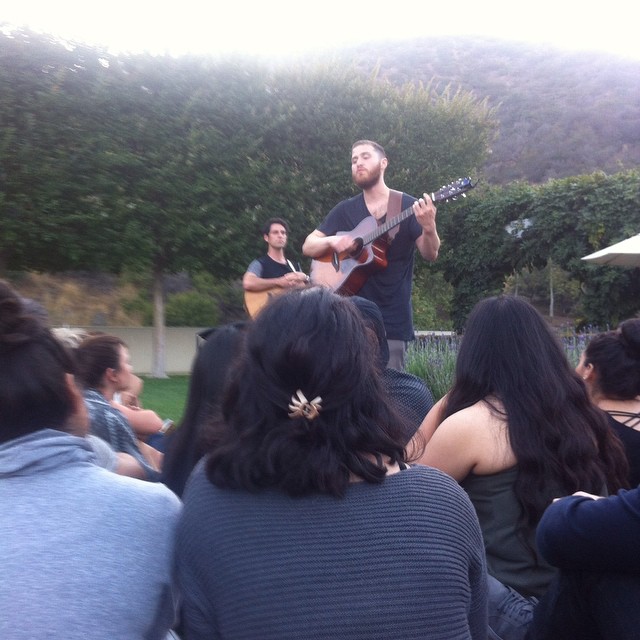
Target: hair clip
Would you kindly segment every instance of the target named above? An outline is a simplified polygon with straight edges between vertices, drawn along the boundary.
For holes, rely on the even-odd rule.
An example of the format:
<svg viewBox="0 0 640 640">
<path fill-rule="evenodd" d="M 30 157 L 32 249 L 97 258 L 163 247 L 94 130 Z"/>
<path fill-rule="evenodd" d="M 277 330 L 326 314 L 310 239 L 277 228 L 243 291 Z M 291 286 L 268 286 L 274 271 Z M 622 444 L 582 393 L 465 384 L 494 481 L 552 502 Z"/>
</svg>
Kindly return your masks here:
<svg viewBox="0 0 640 640">
<path fill-rule="evenodd" d="M 302 417 L 308 420 L 313 420 L 318 416 L 321 409 L 322 398 L 318 396 L 309 402 L 301 390 L 297 390 L 291 399 L 291 404 L 289 404 L 289 418 L 295 418 Z"/>
</svg>

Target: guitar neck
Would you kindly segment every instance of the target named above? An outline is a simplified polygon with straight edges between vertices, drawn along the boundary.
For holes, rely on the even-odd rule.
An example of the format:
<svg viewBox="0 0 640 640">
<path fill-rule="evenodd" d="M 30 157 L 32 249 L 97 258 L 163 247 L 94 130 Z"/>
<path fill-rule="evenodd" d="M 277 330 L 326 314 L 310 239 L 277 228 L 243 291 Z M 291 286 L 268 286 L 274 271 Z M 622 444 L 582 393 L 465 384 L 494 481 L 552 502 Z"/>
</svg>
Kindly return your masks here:
<svg viewBox="0 0 640 640">
<path fill-rule="evenodd" d="M 373 231 L 362 238 L 364 245 L 371 243 L 408 218 L 415 213 L 412 205 L 395 216 L 379 226 Z M 439 200 L 436 194 L 430 194 L 434 203 Z"/>
<path fill-rule="evenodd" d="M 451 200 L 456 200 L 459 195 L 466 197 L 465 192 L 475 187 L 470 178 L 464 178 L 456 181 L 447 186 L 443 187 L 435 193 L 431 193 L 430 197 L 433 203 Z M 415 213 L 412 205 L 398 214 L 398 215 L 391 218 L 362 238 L 362 245 L 370 244 L 396 226 Z"/>
<path fill-rule="evenodd" d="M 380 237 L 412 215 L 414 214 L 413 206 L 411 206 L 389 220 L 378 226 L 375 230 L 363 237 L 363 244 L 368 244 L 373 242 Z"/>
</svg>

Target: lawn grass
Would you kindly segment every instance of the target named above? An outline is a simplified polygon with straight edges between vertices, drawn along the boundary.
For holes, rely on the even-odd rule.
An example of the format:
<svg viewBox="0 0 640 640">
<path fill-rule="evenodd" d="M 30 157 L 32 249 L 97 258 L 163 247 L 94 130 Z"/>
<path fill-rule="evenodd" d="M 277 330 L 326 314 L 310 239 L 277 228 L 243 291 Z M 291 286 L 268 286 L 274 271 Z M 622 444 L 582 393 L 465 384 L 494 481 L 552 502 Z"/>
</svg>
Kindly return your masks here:
<svg viewBox="0 0 640 640">
<path fill-rule="evenodd" d="M 153 410 L 157 413 L 164 419 L 170 418 L 178 423 L 181 419 L 186 402 L 189 382 L 189 375 L 177 375 L 163 379 L 144 377 L 144 386 L 141 401 L 144 408 Z"/>
</svg>

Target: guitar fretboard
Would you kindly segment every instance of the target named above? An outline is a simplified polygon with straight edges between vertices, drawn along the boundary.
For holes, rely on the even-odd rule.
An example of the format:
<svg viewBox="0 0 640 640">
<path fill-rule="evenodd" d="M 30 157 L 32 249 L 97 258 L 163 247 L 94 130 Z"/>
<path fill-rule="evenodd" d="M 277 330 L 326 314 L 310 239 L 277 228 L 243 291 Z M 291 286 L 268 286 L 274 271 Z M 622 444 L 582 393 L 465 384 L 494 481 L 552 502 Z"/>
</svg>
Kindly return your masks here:
<svg viewBox="0 0 640 640">
<path fill-rule="evenodd" d="M 466 197 L 465 192 L 475 186 L 469 177 L 464 179 L 459 179 L 447 186 L 443 187 L 435 193 L 430 194 L 431 200 L 435 203 L 450 200 L 454 200 L 460 195 Z M 362 238 L 363 245 L 370 244 L 409 217 L 415 213 L 412 205 L 397 215 L 386 221 L 371 232 Z"/>
</svg>

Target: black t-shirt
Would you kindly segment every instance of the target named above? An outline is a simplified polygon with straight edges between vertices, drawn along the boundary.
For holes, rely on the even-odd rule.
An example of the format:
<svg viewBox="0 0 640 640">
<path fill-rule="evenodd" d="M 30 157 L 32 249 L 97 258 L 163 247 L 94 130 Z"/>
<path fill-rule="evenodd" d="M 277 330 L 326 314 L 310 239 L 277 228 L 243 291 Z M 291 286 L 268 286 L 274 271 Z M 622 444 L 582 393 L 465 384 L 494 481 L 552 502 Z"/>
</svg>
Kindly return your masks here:
<svg viewBox="0 0 640 640">
<path fill-rule="evenodd" d="M 253 261 L 246 270 L 261 278 L 268 279 L 278 278 L 293 271 L 290 265 L 287 263 L 282 264 L 274 260 L 270 256 L 266 255 Z"/>
<path fill-rule="evenodd" d="M 388 339 L 409 341 L 414 339 L 411 299 L 415 245 L 415 241 L 422 233 L 422 228 L 414 216 L 410 216 L 398 226 L 398 231 L 387 252 L 388 266 L 373 273 L 358 292 L 359 296 L 375 302 L 381 310 Z M 340 231 L 349 231 L 357 226 L 362 220 L 371 215 L 365 204 L 363 193 L 341 202 L 333 208 L 317 230 L 328 236 L 334 235 Z M 404 193 L 402 199 L 402 211 L 411 206 L 416 199 Z"/>
</svg>

